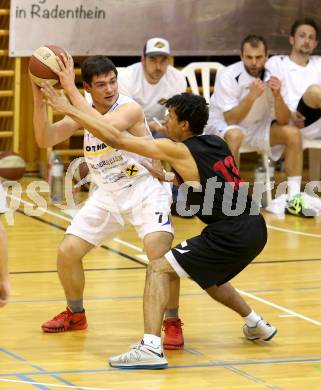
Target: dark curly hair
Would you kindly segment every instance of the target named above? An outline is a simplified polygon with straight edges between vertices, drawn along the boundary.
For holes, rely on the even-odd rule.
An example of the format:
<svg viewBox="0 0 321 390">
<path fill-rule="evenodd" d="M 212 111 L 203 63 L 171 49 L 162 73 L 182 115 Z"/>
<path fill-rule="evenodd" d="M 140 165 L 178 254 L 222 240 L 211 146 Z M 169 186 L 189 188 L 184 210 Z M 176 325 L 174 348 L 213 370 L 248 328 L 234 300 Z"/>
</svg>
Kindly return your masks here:
<svg viewBox="0 0 321 390">
<path fill-rule="evenodd" d="M 184 120 L 188 121 L 191 132 L 196 135 L 202 134 L 205 126 L 207 124 L 209 113 L 208 109 L 208 105 L 205 99 L 201 96 L 196 95 L 188 93 L 180 93 L 182 94 L 175 95 L 166 101 L 166 108 L 173 108 L 177 116 L 179 122 Z"/>
</svg>

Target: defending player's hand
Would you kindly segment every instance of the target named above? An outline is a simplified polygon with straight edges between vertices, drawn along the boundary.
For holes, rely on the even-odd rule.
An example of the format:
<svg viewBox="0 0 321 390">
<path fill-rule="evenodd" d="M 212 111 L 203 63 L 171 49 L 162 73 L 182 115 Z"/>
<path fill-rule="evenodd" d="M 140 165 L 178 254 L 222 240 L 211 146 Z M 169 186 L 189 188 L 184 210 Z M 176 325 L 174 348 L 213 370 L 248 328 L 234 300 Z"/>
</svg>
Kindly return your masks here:
<svg viewBox="0 0 321 390">
<path fill-rule="evenodd" d="M 164 170 L 162 163 L 158 160 L 153 160 L 151 165 L 143 162 L 142 161 L 142 165 L 155 177 L 161 181 L 174 183 L 175 175 L 173 172 L 168 172 Z"/>
<path fill-rule="evenodd" d="M 41 91 L 44 97 L 44 101 L 45 103 L 50 105 L 56 112 L 63 115 L 67 114 L 68 110 L 72 107 L 68 99 L 65 95 L 63 91 L 64 90 L 57 90 L 52 87 L 49 82 L 47 82 L 42 85 Z"/>
<path fill-rule="evenodd" d="M 165 181 L 165 172 L 161 163 L 159 160 L 152 160 L 152 164 L 150 164 L 143 162 L 141 163 L 151 174 L 153 176 L 161 181 Z"/>
</svg>

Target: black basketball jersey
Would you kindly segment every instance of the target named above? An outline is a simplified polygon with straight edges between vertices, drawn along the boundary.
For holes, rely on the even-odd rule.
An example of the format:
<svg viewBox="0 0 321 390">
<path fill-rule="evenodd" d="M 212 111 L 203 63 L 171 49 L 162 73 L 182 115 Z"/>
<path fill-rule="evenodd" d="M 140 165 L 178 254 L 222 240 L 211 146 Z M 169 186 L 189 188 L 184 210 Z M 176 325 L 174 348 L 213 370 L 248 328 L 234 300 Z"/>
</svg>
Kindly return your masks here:
<svg viewBox="0 0 321 390">
<path fill-rule="evenodd" d="M 201 135 L 189 138 L 183 142 L 189 149 L 197 165 L 200 177 L 201 187 L 197 189 L 190 187 L 188 191 L 187 202 L 188 206 L 198 210 L 196 214 L 202 221 L 208 224 L 222 218 L 233 217 L 244 214 L 249 214 L 252 200 L 248 193 L 248 186 L 243 183 L 234 159 L 226 142 L 217 136 L 213 135 Z M 196 205 L 200 206 L 195 208 Z"/>
</svg>

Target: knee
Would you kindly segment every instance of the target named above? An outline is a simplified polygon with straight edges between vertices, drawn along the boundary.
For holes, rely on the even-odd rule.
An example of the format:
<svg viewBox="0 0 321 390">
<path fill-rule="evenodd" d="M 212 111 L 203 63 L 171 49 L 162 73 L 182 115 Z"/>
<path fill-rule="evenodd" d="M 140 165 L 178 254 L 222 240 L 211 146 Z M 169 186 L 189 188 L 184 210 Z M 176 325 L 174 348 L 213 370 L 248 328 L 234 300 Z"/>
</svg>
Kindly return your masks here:
<svg viewBox="0 0 321 390">
<path fill-rule="evenodd" d="M 61 263 L 65 264 L 69 264 L 77 262 L 81 260 L 78 255 L 77 252 L 75 245 L 67 239 L 64 239 L 61 243 L 58 248 L 58 262 Z"/>
<path fill-rule="evenodd" d="M 309 86 L 304 94 L 304 97 L 312 98 L 321 97 L 321 88 L 320 86 L 316 84 L 313 84 Z"/>
<path fill-rule="evenodd" d="M 161 257 L 167 252 L 169 251 L 171 247 L 170 245 L 167 247 L 161 247 L 161 248 L 156 245 L 153 247 L 149 247 L 147 248 L 145 247 L 146 254 L 148 259 L 150 262 L 154 262 L 155 261 Z"/>
<path fill-rule="evenodd" d="M 172 234 L 168 232 L 158 232 L 156 233 L 152 233 L 148 235 L 144 238 L 144 249 L 149 261 L 153 261 L 162 257 L 166 253 L 170 250 L 173 238 Z"/>
<path fill-rule="evenodd" d="M 230 130 L 226 133 L 224 138 L 227 143 L 237 146 L 240 146 L 244 138 L 244 136 L 243 132 L 239 129 L 233 129 L 231 130 Z"/>
<path fill-rule="evenodd" d="M 289 146 L 294 146 L 303 148 L 302 147 L 302 139 L 301 132 L 299 128 L 295 126 L 286 125 L 281 128 L 281 130 L 285 139 L 285 144 Z"/>
</svg>

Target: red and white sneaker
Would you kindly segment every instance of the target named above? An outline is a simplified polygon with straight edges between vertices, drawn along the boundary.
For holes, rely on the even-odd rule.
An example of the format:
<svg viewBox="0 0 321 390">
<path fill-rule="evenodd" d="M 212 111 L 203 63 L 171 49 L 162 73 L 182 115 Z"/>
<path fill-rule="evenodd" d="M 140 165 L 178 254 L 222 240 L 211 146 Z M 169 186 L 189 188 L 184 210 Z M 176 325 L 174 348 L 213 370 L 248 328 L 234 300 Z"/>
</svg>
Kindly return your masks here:
<svg viewBox="0 0 321 390">
<path fill-rule="evenodd" d="M 163 328 L 165 335 L 164 334 L 163 345 L 164 349 L 171 350 L 178 350 L 183 349 L 184 345 L 184 340 L 182 328 L 183 324 L 179 318 L 168 318 L 163 321 Z"/>
<path fill-rule="evenodd" d="M 67 307 L 67 310 L 62 312 L 56 316 L 52 319 L 46 322 L 41 326 L 43 331 L 50 333 L 55 333 L 76 330 L 82 330 L 87 328 L 87 322 L 85 313 L 85 309 L 83 312 L 72 313 Z"/>
</svg>

